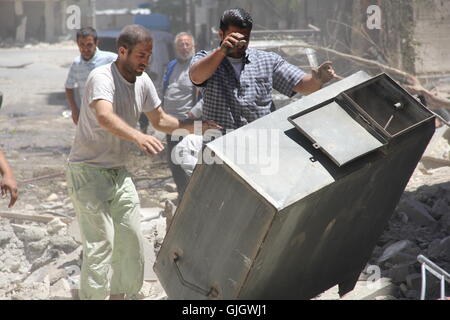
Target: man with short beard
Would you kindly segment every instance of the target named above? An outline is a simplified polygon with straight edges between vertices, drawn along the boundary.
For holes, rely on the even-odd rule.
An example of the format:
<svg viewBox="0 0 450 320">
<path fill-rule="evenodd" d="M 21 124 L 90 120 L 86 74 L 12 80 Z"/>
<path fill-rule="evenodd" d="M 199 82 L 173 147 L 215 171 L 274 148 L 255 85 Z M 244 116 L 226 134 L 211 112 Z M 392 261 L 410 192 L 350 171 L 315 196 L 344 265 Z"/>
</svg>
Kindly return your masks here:
<svg viewBox="0 0 450 320">
<path fill-rule="evenodd" d="M 250 38 L 253 24 L 253 20 L 249 13 L 241 8 L 233 8 L 225 11 L 221 17 L 219 34 L 221 42 L 219 47 L 208 52 L 200 51 L 192 59 L 190 71 L 190 78 L 195 85 L 201 88 L 203 99 L 203 119 L 213 120 L 226 130 L 235 130 L 270 113 L 272 104 L 272 89 L 276 89 L 280 93 L 290 97 L 298 93 L 305 95 L 316 91 L 336 76 L 330 61 L 325 62 L 311 73 L 307 74 L 275 53 L 249 48 Z"/>
<path fill-rule="evenodd" d="M 144 112 L 156 130 L 170 133 L 177 129 L 187 129 L 190 133 L 194 131 L 192 122 L 179 120 L 163 112 L 154 84 L 144 71 L 147 66 L 152 52 L 153 44 L 150 32 L 142 26 L 130 25 L 123 29 L 117 40 L 118 58 L 115 62 L 94 69 L 90 74 L 87 81 L 78 124 L 68 163 L 67 176 L 69 194 L 73 202 L 80 228 L 83 245 L 83 260 L 80 281 L 80 299 L 104 299 L 109 295 L 110 299 L 121 299 L 135 296 L 143 285 L 144 265 L 142 238 L 140 227 L 139 199 L 130 174 L 125 168 L 126 160 L 130 150 L 130 146 L 133 142 L 143 151 L 151 155 L 157 154 L 163 150 L 163 145 L 154 137 L 135 129 L 140 113 Z M 212 122 L 203 122 L 203 130 L 216 127 Z"/>
<path fill-rule="evenodd" d="M 80 106 L 77 102 L 78 98 L 81 100 L 83 96 L 86 81 L 91 71 L 97 67 L 113 62 L 117 59 L 117 54 L 112 52 L 103 51 L 98 48 L 98 39 L 96 30 L 91 27 L 85 27 L 77 31 L 76 40 L 80 55 L 75 58 L 70 68 L 65 84 L 66 97 L 72 112 L 72 120 L 76 126 L 78 122 Z"/>
<path fill-rule="evenodd" d="M 198 99 L 198 92 L 196 88 L 189 79 L 189 66 L 195 52 L 195 43 L 192 35 L 183 32 L 176 35 L 174 42 L 175 52 L 176 58 L 169 63 L 163 78 L 163 108 L 165 112 L 180 120 L 190 119 L 198 119 L 201 115 L 202 100 Z M 181 167 L 173 162 L 172 151 L 176 144 L 183 139 L 182 135 L 166 135 L 167 143 L 167 158 L 177 189 L 179 195 L 178 200 L 180 200 L 186 188 L 189 178 Z"/>
</svg>

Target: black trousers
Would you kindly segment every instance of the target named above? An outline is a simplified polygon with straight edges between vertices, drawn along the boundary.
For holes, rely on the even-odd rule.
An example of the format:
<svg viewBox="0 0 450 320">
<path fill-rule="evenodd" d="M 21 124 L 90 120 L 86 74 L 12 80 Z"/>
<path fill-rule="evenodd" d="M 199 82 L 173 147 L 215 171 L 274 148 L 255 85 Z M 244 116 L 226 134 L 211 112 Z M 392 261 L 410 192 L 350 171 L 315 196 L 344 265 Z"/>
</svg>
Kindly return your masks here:
<svg viewBox="0 0 450 320">
<path fill-rule="evenodd" d="M 177 136 L 172 136 L 168 134 L 166 135 L 167 145 L 167 160 L 174 180 L 177 187 L 178 195 L 179 193 L 178 200 L 181 200 L 182 196 L 184 193 L 189 181 L 189 176 L 185 172 L 180 165 L 173 163 L 171 155 L 173 148 L 184 138 Z"/>
</svg>

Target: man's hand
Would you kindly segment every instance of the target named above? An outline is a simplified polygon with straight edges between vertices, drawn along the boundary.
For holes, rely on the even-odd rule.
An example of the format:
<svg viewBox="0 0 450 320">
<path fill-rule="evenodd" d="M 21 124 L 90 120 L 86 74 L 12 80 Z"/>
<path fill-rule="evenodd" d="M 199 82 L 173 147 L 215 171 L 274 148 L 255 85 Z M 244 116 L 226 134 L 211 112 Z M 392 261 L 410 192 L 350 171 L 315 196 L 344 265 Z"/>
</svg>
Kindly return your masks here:
<svg viewBox="0 0 450 320">
<path fill-rule="evenodd" d="M 207 130 L 212 129 L 218 129 L 218 130 L 222 129 L 222 127 L 218 125 L 218 124 L 211 120 L 203 120 L 202 123 L 202 133 L 205 133 Z"/>
<path fill-rule="evenodd" d="M 231 33 L 222 41 L 221 45 L 221 49 L 222 51 L 225 55 L 229 55 L 233 49 L 233 48 L 238 47 L 242 47 L 246 46 L 247 42 L 244 40 L 245 36 L 240 33 L 234 32 L 235 33 Z"/>
<path fill-rule="evenodd" d="M 1 191 L 2 198 L 6 198 L 9 191 L 10 195 L 10 201 L 8 207 L 9 208 L 11 208 L 15 203 L 18 197 L 17 183 L 14 177 L 15 176 L 5 175 L 0 183 Z"/>
<path fill-rule="evenodd" d="M 79 111 L 77 107 L 76 111 L 72 110 L 72 119 L 75 125 L 77 125 L 79 117 Z"/>
<path fill-rule="evenodd" d="M 313 79 L 317 80 L 324 84 L 336 77 L 335 71 L 332 67 L 332 63 L 331 61 L 327 61 L 323 63 L 317 68 L 318 69 L 314 68 L 312 69 L 312 73 Z"/>
<path fill-rule="evenodd" d="M 153 155 L 155 155 L 163 150 L 164 150 L 164 146 L 162 144 L 159 140 L 152 136 L 141 133 L 136 137 L 135 144 L 142 150 L 148 154 Z"/>
</svg>

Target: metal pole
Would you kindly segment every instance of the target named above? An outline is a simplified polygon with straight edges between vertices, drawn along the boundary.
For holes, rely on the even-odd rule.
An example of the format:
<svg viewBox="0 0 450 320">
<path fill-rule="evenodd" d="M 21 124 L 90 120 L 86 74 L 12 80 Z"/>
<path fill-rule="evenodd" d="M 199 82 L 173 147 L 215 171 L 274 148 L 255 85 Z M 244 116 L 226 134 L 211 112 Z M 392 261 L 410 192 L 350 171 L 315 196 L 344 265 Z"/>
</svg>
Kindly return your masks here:
<svg viewBox="0 0 450 320">
<path fill-rule="evenodd" d="M 426 282 L 426 272 L 425 265 L 423 262 L 421 266 L 422 274 L 422 278 L 421 295 L 421 300 L 425 300 Z"/>
</svg>

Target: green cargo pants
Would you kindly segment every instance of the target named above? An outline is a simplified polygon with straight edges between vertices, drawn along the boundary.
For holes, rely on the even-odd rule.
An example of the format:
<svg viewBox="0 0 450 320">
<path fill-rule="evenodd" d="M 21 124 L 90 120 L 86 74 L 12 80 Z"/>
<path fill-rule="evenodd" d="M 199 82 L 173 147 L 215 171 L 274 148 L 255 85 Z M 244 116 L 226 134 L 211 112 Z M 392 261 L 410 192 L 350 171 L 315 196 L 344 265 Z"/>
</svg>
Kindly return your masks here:
<svg viewBox="0 0 450 320">
<path fill-rule="evenodd" d="M 83 247 L 83 259 L 80 278 L 80 299 L 87 299 L 104 300 L 110 294 L 125 294 L 129 296 L 137 294 L 143 285 L 144 265 L 143 246 L 140 225 L 139 198 L 129 172 L 124 168 L 112 169 L 95 167 L 84 164 L 69 163 L 66 174 L 69 194 L 73 202 L 81 232 Z"/>
</svg>

